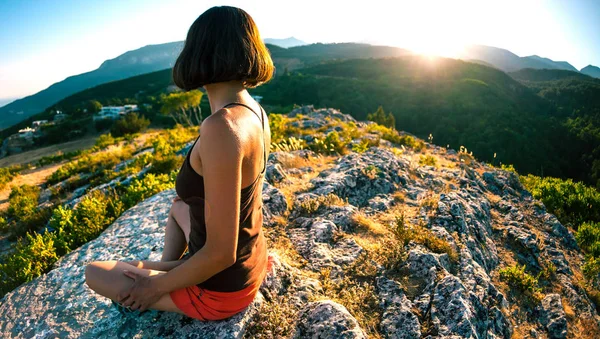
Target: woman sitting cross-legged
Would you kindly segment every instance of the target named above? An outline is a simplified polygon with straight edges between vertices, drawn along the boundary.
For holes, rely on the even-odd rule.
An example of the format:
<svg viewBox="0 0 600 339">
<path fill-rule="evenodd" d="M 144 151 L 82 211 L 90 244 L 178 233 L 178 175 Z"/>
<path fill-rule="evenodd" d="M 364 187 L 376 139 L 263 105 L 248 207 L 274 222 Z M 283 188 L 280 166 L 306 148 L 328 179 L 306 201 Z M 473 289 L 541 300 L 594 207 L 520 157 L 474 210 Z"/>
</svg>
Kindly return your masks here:
<svg viewBox="0 0 600 339">
<path fill-rule="evenodd" d="M 266 114 L 260 105 L 254 101 L 246 89 L 270 80 L 274 70 L 272 60 L 251 17 L 242 9 L 231 7 L 214 7 L 201 14 L 190 28 L 182 51 L 173 67 L 173 77 L 176 85 L 185 90 L 204 88 L 209 99 L 212 114 L 202 122 L 199 136 L 187 155 L 176 179 L 177 198 L 173 201 L 166 226 L 164 248 L 161 261 L 95 261 L 86 266 L 85 275 L 87 285 L 96 292 L 132 310 L 144 311 L 148 309 L 176 312 L 201 320 L 215 320 L 228 318 L 242 311 L 253 301 L 266 274 L 268 265 L 266 241 L 262 231 L 262 190 L 270 142 L 270 132 Z M 186 245 L 190 253 L 184 256 Z"/>
</svg>

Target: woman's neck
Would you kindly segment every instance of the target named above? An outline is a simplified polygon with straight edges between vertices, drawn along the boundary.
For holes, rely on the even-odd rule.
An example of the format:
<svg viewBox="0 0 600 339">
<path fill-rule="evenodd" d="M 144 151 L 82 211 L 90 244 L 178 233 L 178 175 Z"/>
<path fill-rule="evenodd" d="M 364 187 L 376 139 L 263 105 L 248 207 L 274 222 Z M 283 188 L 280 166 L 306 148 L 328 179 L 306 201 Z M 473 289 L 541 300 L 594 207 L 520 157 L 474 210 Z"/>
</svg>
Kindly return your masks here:
<svg viewBox="0 0 600 339">
<path fill-rule="evenodd" d="M 224 82 L 209 84 L 204 86 L 208 97 L 211 109 L 211 114 L 214 113 L 222 108 L 226 105 L 233 102 L 241 102 L 249 100 L 251 97 L 243 85 L 241 81 L 227 81 L 229 82 Z"/>
</svg>

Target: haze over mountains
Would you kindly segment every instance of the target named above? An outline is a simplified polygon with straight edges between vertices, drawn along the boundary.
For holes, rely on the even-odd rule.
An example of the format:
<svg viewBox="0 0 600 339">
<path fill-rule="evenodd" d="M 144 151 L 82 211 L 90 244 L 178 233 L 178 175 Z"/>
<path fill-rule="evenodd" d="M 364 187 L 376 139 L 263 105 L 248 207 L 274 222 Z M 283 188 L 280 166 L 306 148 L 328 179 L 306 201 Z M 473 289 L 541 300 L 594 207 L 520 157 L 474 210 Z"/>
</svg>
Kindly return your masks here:
<svg viewBox="0 0 600 339">
<path fill-rule="evenodd" d="M 172 67 L 183 43 L 183 41 L 147 46 L 127 52 L 113 59 L 105 61 L 98 69 L 85 73 L 69 77 L 35 94 L 15 101 L 0 108 L 0 131 L 42 111 L 62 99 L 77 92 L 105 83 Z M 291 37 L 286 39 L 265 39 L 270 50 L 279 72 L 291 71 L 328 60 L 339 59 L 396 57 L 413 53 L 402 48 L 352 43 L 323 44 L 319 43 L 307 45 L 303 41 Z M 466 47 L 458 57 L 465 60 L 497 68 L 506 72 L 514 72 L 524 68 L 565 70 L 578 72 L 576 68 L 564 61 L 555 61 L 538 56 L 520 57 L 505 49 L 479 45 L 472 45 Z M 600 77 L 600 68 L 591 65 L 581 70 L 581 73 L 594 77 Z"/>
</svg>

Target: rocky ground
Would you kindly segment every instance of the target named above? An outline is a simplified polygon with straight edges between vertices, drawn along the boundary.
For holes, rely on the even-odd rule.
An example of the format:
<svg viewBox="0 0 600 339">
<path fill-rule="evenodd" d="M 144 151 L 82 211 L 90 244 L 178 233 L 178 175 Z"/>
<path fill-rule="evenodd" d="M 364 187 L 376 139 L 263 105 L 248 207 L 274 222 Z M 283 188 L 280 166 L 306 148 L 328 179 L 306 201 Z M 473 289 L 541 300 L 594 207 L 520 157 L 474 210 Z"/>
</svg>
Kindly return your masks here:
<svg viewBox="0 0 600 339">
<path fill-rule="evenodd" d="M 349 147 L 362 139 L 379 140 L 378 145 L 340 155 L 322 155 L 306 149 L 271 152 L 263 191 L 266 234 L 275 263 L 256 300 L 245 312 L 225 321 L 204 323 L 175 314 L 164 313 L 144 314 L 137 318 L 125 318 L 112 308 L 109 301 L 91 291 L 84 283 L 84 266 L 94 260 L 158 259 L 162 250 L 163 230 L 174 191 L 169 190 L 148 199 L 126 212 L 99 237 L 62 258 L 52 271 L 14 290 L 0 302 L 0 333 L 2 337 L 160 338 L 164 337 L 215 338 L 262 337 L 358 338 L 367 337 L 408 338 L 592 338 L 600 336 L 598 313 L 583 288 L 583 277 L 580 270 L 583 258 L 571 231 L 565 227 L 523 188 L 516 174 L 477 162 L 469 154 L 427 144 L 398 145 L 379 137 L 368 125 L 332 109 L 316 110 L 307 105 L 288 114 L 290 127 L 315 133 L 301 133 L 296 137 L 311 141 L 316 135 L 355 126 L 359 129 Z M 500 269 L 525 265 L 526 271 L 540 281 L 534 290 L 521 290 L 500 276 Z"/>
</svg>

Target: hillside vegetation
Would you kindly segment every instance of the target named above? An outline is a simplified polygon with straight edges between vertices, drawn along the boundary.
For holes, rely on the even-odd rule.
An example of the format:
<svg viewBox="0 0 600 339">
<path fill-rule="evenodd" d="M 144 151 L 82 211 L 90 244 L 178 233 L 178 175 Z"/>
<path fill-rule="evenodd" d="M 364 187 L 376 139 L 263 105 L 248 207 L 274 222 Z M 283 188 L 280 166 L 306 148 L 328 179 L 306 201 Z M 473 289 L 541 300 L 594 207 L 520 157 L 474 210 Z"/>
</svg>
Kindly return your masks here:
<svg viewBox="0 0 600 339">
<path fill-rule="evenodd" d="M 499 70 L 482 65 L 452 59 L 406 56 L 397 58 L 340 60 L 323 62 L 315 59 L 315 64 L 281 74 L 268 83 L 251 91 L 263 97 L 263 104 L 269 111 L 287 111 L 295 104 L 313 104 L 318 107 L 338 107 L 361 120 L 380 106 L 395 116 L 396 126 L 426 140 L 431 135 L 435 144 L 457 148 L 464 146 L 480 159 L 497 164 L 512 164 L 522 173 L 577 179 L 596 186 L 600 169 L 597 131 L 599 124 L 597 115 L 600 92 L 598 81 L 578 73 L 558 70 L 527 70 L 509 75 Z M 125 103 L 145 103 L 152 107 L 143 112 L 150 120 L 170 123 L 170 119 L 158 113 L 162 103 L 160 97 L 172 83 L 169 69 L 95 87 L 64 99 L 50 108 L 79 112 L 92 99 L 104 104 Z M 315 45 L 302 54 L 303 46 L 274 53 L 281 56 L 301 55 L 307 60 L 322 54 L 314 53 Z M 205 116 L 210 109 L 205 99 L 200 105 Z M 325 56 L 330 45 L 322 45 Z"/>
</svg>

